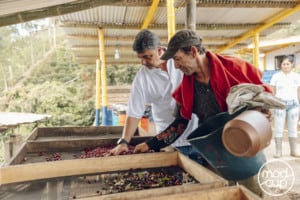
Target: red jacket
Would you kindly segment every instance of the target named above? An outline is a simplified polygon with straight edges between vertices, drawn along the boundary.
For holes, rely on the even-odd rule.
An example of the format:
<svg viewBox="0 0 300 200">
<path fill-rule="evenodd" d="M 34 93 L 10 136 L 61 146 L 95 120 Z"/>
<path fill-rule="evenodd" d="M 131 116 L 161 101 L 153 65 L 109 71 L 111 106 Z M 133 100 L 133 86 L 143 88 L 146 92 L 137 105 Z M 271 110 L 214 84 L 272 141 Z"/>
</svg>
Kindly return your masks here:
<svg viewBox="0 0 300 200">
<path fill-rule="evenodd" d="M 262 72 L 257 68 L 251 64 L 238 58 L 233 57 L 229 56 L 225 56 L 214 54 L 210 52 L 206 52 L 206 57 L 207 55 L 211 68 L 211 72 L 210 83 L 221 111 L 224 112 L 228 110 L 226 99 L 231 87 L 238 84 L 243 83 L 251 83 L 256 84 L 263 85 L 266 92 L 271 92 L 270 88 L 262 83 Z M 187 119 L 191 119 L 193 105 L 194 95 L 194 76 L 188 76 L 184 75 L 182 82 L 174 92 L 173 97 L 181 107 L 180 113 L 182 117 Z"/>
</svg>

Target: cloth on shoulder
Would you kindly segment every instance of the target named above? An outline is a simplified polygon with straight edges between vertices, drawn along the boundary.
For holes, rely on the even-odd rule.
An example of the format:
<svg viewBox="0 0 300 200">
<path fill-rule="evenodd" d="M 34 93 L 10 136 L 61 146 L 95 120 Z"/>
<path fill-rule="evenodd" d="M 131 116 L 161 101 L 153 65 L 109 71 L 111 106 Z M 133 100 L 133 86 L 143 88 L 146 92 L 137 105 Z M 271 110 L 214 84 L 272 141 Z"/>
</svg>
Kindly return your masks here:
<svg viewBox="0 0 300 200">
<path fill-rule="evenodd" d="M 246 106 L 250 108 L 259 107 L 266 109 L 285 109 L 286 107 L 282 100 L 268 92 L 264 92 L 264 87 L 260 85 L 246 83 L 242 83 L 231 87 L 230 91 L 226 100 L 228 107 L 228 113 L 231 114 Z"/>
</svg>

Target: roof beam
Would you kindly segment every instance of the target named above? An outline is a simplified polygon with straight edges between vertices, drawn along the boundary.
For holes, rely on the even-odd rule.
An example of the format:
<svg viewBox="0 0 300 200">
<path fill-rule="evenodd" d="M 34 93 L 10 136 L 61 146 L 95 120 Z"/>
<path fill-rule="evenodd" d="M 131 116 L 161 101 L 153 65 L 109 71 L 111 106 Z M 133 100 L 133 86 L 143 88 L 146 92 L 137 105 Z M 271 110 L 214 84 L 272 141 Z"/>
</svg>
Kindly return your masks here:
<svg viewBox="0 0 300 200">
<path fill-rule="evenodd" d="M 126 29 L 133 30 L 133 29 L 140 30 L 140 25 L 138 24 L 94 24 L 82 23 L 78 24 L 78 22 L 64 22 L 64 23 L 60 25 L 60 27 L 67 28 L 88 28 L 97 29 L 100 27 L 99 26 L 106 29 L 122 29 L 122 30 Z M 221 23 L 223 24 L 196 24 L 196 30 L 240 30 L 245 29 L 254 28 L 258 26 L 263 26 L 263 23 L 258 23 L 260 24 L 255 23 L 237 24 L 225 24 Z M 167 24 L 154 24 L 156 25 L 151 25 L 148 27 L 152 30 L 160 30 L 165 29 L 167 28 Z M 283 28 L 287 27 L 292 23 L 277 23 L 273 25 L 277 28 Z M 179 29 L 183 29 L 185 28 L 185 24 L 176 24 L 176 28 Z"/>
<path fill-rule="evenodd" d="M 265 7 L 272 8 L 292 8 L 296 6 L 297 2 L 294 0 L 280 0 L 282 1 L 274 0 L 263 0 L 265 1 L 259 0 L 197 0 L 197 7 L 226 7 L 233 8 L 231 7 L 240 8 L 267 8 Z M 152 0 L 123 0 L 116 3 L 114 3 L 114 5 L 127 6 L 150 6 L 152 2 Z M 185 6 L 185 0 L 177 0 L 175 3 L 174 7 L 177 8 Z M 167 6 L 166 5 L 166 1 L 168 0 L 160 0 L 158 6 L 163 7 Z"/>
<path fill-rule="evenodd" d="M 89 50 L 93 51 L 93 49 L 95 49 L 95 53 L 97 53 L 96 50 L 100 47 L 97 45 L 75 45 L 70 48 L 74 51 L 80 51 Z M 132 46 L 130 45 L 121 45 L 117 48 L 120 50 L 132 50 Z M 223 45 L 206 45 L 204 46 L 208 49 L 216 49 L 221 47 Z M 113 48 L 113 51 L 116 47 L 115 45 L 106 45 L 105 47 L 106 51 L 112 50 Z M 240 43 L 236 45 L 236 48 L 247 48 L 247 44 L 242 44 Z"/>
<path fill-rule="evenodd" d="M 268 22 L 263 25 L 257 27 L 253 29 L 248 31 L 240 37 L 236 39 L 229 44 L 224 46 L 216 51 L 219 53 L 234 46 L 240 42 L 245 40 L 252 36 L 253 36 L 254 33 L 260 32 L 270 27 L 276 23 L 280 21 L 290 15 L 300 10 L 300 2 L 297 6 L 291 9 L 285 10 L 274 16 Z"/>
<path fill-rule="evenodd" d="M 291 45 L 292 44 L 281 44 L 283 45 L 279 45 L 273 48 L 263 51 L 263 53 L 267 53 L 266 54 L 274 51 L 278 51 L 277 50 L 285 48 Z"/>
<path fill-rule="evenodd" d="M 264 1 L 258 0 L 257 1 L 249 0 L 198 0 L 197 3 L 197 7 L 225 7 L 244 8 L 291 8 L 295 7 L 298 3 L 296 1 L 290 0 L 285 1 L 271 0 Z"/>
<path fill-rule="evenodd" d="M 280 39 L 272 40 L 260 41 L 259 44 L 259 48 L 269 47 L 276 46 L 288 45 L 299 44 L 300 42 L 300 37 L 298 36 L 290 36 L 292 37 L 288 37 Z M 248 46 L 249 49 L 253 49 L 254 44 L 252 44 Z"/>
<path fill-rule="evenodd" d="M 229 42 L 237 38 L 233 37 L 203 37 L 204 42 L 207 43 L 216 43 L 221 42 L 223 43 L 227 41 Z M 69 39 L 80 40 L 93 40 L 98 41 L 98 37 L 95 35 L 83 35 L 69 34 L 71 35 L 67 35 L 68 40 Z M 115 40 L 122 41 L 128 41 L 132 42 L 135 38 L 132 36 L 127 36 L 122 37 L 116 36 L 105 36 L 105 41 L 117 41 Z M 167 43 L 168 39 L 167 37 L 160 37 L 160 39 L 163 43 Z"/>
</svg>

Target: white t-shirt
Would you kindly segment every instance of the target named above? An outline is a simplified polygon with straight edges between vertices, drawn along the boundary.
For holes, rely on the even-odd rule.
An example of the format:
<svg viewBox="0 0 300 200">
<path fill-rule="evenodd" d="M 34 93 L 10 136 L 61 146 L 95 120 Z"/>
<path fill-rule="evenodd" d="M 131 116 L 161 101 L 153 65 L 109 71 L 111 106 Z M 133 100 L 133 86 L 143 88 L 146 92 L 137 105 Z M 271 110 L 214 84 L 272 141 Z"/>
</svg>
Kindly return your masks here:
<svg viewBox="0 0 300 200">
<path fill-rule="evenodd" d="M 144 66 L 138 71 L 133 81 L 131 89 L 131 93 L 129 98 L 127 114 L 128 116 L 136 118 L 140 118 L 143 116 L 145 109 L 145 104 L 151 104 L 152 110 L 153 119 L 155 123 L 156 127 L 157 133 L 159 133 L 168 127 L 175 119 L 174 114 L 174 110 L 176 105 L 176 101 L 172 97 L 172 93 L 182 81 L 183 73 L 179 70 L 174 67 L 174 62 L 171 58 L 167 63 L 167 68 L 168 72 L 164 71 L 160 69 L 149 69 Z M 186 130 L 181 137 L 176 140 L 172 145 L 175 146 L 184 146 L 189 144 L 186 140 L 187 135 L 198 126 L 198 120 L 196 116 L 197 115 L 193 115 Z"/>
<path fill-rule="evenodd" d="M 276 91 L 276 96 L 282 99 L 283 100 L 295 100 L 297 103 L 298 101 L 298 88 L 300 85 L 300 76 L 298 73 L 292 72 L 285 74 L 281 71 L 279 71 L 272 76 L 270 83 L 270 85 L 275 87 Z"/>
</svg>

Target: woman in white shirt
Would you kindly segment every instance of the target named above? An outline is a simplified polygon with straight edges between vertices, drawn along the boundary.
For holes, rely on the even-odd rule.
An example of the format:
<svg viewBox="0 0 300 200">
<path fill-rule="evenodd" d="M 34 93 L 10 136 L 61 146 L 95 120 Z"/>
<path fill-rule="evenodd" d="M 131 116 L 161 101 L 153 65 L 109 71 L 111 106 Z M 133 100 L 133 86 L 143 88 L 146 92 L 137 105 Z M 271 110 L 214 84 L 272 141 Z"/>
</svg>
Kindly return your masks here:
<svg viewBox="0 0 300 200">
<path fill-rule="evenodd" d="M 280 110 L 274 110 L 274 135 L 276 151 L 275 158 L 278 158 L 282 156 L 282 140 L 285 123 L 287 124 L 289 140 L 290 148 L 290 155 L 296 157 L 300 156 L 297 150 L 297 130 L 299 115 L 299 96 L 300 76 L 298 73 L 292 72 L 292 69 L 294 64 L 294 60 L 292 56 L 285 55 L 282 59 L 280 66 L 280 71 L 272 76 L 270 84 L 273 89 L 274 95 L 280 98 L 286 105 L 286 109 Z"/>
</svg>

